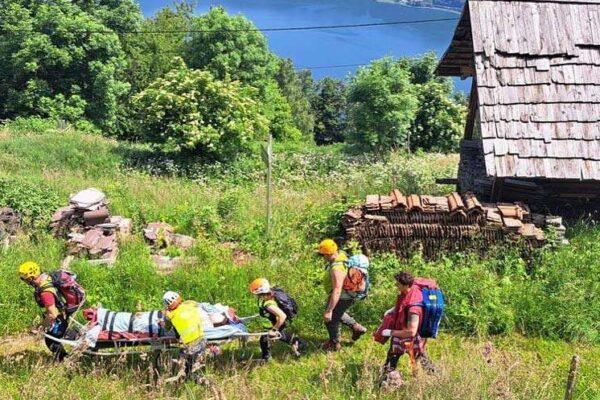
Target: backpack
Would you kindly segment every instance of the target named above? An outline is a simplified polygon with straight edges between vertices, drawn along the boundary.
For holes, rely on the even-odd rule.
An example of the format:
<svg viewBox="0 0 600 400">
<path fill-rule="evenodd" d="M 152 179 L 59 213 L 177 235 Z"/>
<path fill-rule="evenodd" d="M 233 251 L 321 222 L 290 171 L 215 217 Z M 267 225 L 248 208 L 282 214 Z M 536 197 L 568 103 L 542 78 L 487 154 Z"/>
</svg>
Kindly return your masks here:
<svg viewBox="0 0 600 400">
<path fill-rule="evenodd" d="M 36 300 L 38 299 L 40 294 L 48 288 L 53 287 L 56 289 L 55 299 L 57 308 L 60 310 L 64 310 L 68 313 L 74 312 L 82 305 L 85 300 L 85 292 L 81 285 L 76 280 L 77 276 L 70 272 L 62 270 L 56 270 L 50 274 L 50 282 L 40 287 L 36 292 Z M 67 300 L 67 294 L 71 294 L 75 301 L 75 303 L 70 304 Z"/>
<path fill-rule="evenodd" d="M 423 302 L 418 304 L 410 304 L 423 307 L 423 320 L 420 327 L 419 334 L 422 338 L 436 338 L 438 334 L 439 326 L 444 313 L 445 305 L 443 293 L 434 280 L 420 278 L 416 278 L 414 282 L 421 290 Z"/>
<path fill-rule="evenodd" d="M 279 308 L 286 314 L 287 318 L 291 320 L 297 315 L 298 311 L 298 307 L 296 301 L 288 294 L 282 289 L 278 287 L 274 287 L 272 290 L 275 300 Z"/>
<path fill-rule="evenodd" d="M 344 279 L 343 286 L 344 291 L 348 292 L 358 299 L 362 299 L 367 296 L 370 284 L 368 272 L 369 264 L 368 258 L 362 254 L 357 254 L 350 257 L 345 263 L 347 270 L 346 278 Z"/>
</svg>

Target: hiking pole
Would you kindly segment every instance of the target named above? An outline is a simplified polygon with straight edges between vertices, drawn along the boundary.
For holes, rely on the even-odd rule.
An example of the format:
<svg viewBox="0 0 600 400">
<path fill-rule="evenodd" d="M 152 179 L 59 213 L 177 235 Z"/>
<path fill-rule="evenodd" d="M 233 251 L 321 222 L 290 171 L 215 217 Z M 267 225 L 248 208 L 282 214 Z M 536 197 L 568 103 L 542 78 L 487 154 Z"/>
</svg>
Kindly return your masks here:
<svg viewBox="0 0 600 400">
<path fill-rule="evenodd" d="M 578 355 L 574 355 L 571 361 L 570 369 L 568 378 L 567 382 L 567 386 L 564 398 L 564 400 L 572 400 L 573 396 L 576 377 L 578 369 L 580 359 Z"/>
</svg>

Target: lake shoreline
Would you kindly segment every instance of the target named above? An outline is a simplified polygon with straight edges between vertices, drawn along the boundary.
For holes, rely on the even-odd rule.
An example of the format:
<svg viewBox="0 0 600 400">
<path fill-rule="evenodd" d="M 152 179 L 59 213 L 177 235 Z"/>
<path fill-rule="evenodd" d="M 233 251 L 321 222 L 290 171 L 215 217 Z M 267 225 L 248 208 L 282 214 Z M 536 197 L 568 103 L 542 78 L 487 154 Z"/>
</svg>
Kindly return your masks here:
<svg viewBox="0 0 600 400">
<path fill-rule="evenodd" d="M 427 9 L 437 10 L 451 12 L 451 13 L 460 15 L 462 10 L 456 8 L 440 6 L 435 6 L 410 4 L 406 4 L 399 1 L 393 0 L 374 0 L 375 2 L 385 4 L 389 4 L 398 5 L 406 7 L 422 8 Z"/>
</svg>

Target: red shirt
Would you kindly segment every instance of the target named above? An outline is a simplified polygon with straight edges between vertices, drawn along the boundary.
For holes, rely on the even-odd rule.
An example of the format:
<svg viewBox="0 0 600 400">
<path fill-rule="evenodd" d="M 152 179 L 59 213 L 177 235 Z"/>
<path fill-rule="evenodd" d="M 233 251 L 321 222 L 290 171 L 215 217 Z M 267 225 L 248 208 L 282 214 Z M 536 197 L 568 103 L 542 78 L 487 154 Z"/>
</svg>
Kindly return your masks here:
<svg viewBox="0 0 600 400">
<path fill-rule="evenodd" d="M 399 330 L 408 329 L 408 323 L 409 315 L 414 314 L 419 316 L 419 325 L 418 329 L 420 329 L 423 319 L 424 310 L 422 306 L 417 306 L 413 304 L 421 304 L 423 301 L 422 290 L 416 285 L 412 285 L 406 293 L 399 296 L 398 299 L 398 316 L 395 322 L 395 329 Z M 412 346 L 415 355 L 423 354 L 426 343 L 426 339 L 421 338 L 418 333 L 413 339 L 405 340 L 407 339 L 392 338 L 392 351 L 396 354 L 403 354 L 408 352 Z"/>
<path fill-rule="evenodd" d="M 408 325 L 408 316 L 411 314 L 416 314 L 419 318 L 419 329 L 423 319 L 423 307 L 415 305 L 423 303 L 423 298 L 422 293 L 419 287 L 413 284 L 405 294 L 401 294 L 398 298 L 398 306 L 399 315 L 395 322 L 395 327 L 393 328 L 400 330 L 407 329 Z"/>
</svg>

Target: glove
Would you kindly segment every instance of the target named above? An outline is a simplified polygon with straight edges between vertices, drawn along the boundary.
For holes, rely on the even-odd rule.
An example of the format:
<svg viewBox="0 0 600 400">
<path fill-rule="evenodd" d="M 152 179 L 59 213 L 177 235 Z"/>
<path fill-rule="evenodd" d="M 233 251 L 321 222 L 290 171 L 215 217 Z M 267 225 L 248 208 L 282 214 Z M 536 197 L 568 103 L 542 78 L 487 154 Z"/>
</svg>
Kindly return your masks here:
<svg viewBox="0 0 600 400">
<path fill-rule="evenodd" d="M 381 333 L 382 336 L 385 337 L 391 337 L 392 330 L 390 329 L 384 329 Z"/>
</svg>

